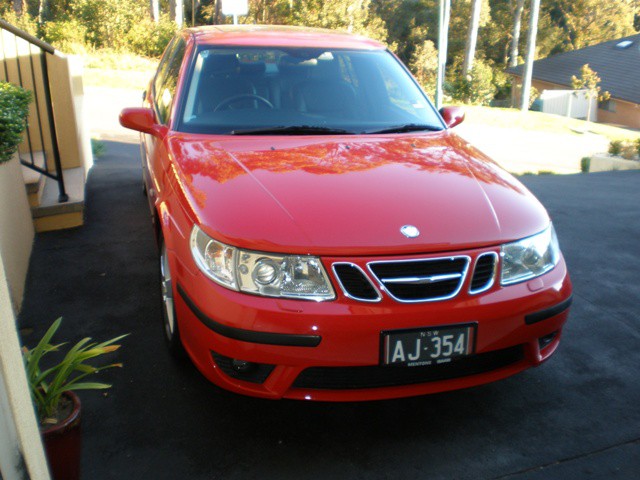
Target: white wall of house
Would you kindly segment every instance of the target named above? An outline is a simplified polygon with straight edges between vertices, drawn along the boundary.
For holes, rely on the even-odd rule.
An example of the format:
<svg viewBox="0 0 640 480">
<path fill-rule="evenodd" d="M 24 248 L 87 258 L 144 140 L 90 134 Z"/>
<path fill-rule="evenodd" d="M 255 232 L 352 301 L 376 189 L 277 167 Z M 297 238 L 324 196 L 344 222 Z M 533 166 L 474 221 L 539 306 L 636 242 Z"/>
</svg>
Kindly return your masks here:
<svg viewBox="0 0 640 480">
<path fill-rule="evenodd" d="M 22 301 L 25 283 L 34 236 L 34 228 L 20 164 L 17 155 L 10 161 L 0 165 L 0 254 L 4 260 L 4 264 L 11 298 L 14 309 L 18 311 Z"/>
<path fill-rule="evenodd" d="M 43 450 L 34 409 L 31 400 L 22 360 L 12 303 L 9 294 L 2 255 L 0 257 L 0 477 L 4 480 L 46 480 L 50 478 Z"/>
</svg>

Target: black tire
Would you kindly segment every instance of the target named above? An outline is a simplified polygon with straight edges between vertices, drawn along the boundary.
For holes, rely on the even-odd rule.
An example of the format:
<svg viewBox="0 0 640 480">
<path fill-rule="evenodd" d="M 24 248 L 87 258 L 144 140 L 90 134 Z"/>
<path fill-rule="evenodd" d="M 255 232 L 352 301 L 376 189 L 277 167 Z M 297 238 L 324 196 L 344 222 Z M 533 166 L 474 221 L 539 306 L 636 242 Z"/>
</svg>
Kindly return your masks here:
<svg viewBox="0 0 640 480">
<path fill-rule="evenodd" d="M 182 359 L 186 357 L 183 345 L 181 341 L 174 301 L 174 291 L 171 272 L 170 269 L 164 239 L 160 235 L 159 242 L 159 265 L 161 293 L 162 311 L 163 320 L 162 324 L 165 339 L 170 352 L 175 358 Z"/>
</svg>

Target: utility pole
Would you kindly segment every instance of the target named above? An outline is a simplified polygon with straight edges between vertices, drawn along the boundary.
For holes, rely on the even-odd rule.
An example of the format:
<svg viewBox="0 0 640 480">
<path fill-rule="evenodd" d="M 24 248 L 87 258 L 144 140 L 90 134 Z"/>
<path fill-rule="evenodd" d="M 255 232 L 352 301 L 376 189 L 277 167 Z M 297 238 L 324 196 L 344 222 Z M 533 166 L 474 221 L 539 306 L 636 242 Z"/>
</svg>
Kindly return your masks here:
<svg viewBox="0 0 640 480">
<path fill-rule="evenodd" d="M 531 8 L 528 43 L 527 49 L 521 94 L 521 111 L 525 112 L 529 110 L 530 92 L 532 80 L 533 63 L 535 55 L 535 48 L 539 14 L 540 0 L 531 0 Z"/>
<path fill-rule="evenodd" d="M 437 110 L 442 107 L 443 99 L 443 86 L 445 75 L 447 55 L 447 50 L 448 32 L 450 13 L 450 0 L 440 0 L 439 17 L 438 46 L 438 64 L 435 101 Z"/>
</svg>

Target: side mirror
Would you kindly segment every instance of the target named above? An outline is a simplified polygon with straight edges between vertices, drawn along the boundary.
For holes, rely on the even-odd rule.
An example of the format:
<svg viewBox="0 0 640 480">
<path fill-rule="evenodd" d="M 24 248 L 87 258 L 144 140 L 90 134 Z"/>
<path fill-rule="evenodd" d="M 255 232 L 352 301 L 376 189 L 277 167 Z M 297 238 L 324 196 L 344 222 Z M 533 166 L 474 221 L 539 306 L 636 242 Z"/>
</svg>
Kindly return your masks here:
<svg viewBox="0 0 640 480">
<path fill-rule="evenodd" d="M 463 108 L 455 106 L 450 106 L 448 107 L 444 107 L 439 110 L 439 112 L 443 118 L 448 128 L 452 128 L 458 125 L 464 121 L 465 117 L 465 113 Z"/>
<path fill-rule="evenodd" d="M 149 108 L 124 108 L 120 114 L 119 119 L 121 125 L 126 128 L 153 135 L 160 136 L 166 131 L 166 127 L 157 124 L 153 110 Z"/>
</svg>

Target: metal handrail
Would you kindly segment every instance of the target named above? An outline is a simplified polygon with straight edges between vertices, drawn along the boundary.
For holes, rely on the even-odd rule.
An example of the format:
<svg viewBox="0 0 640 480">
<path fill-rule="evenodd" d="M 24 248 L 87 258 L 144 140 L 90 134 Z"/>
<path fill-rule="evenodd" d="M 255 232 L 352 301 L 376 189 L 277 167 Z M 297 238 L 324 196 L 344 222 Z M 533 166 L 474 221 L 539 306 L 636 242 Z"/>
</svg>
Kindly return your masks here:
<svg viewBox="0 0 640 480">
<path fill-rule="evenodd" d="M 29 43 L 29 59 L 31 67 L 31 73 L 34 90 L 34 99 L 36 106 L 35 110 L 37 115 L 39 133 L 45 159 L 45 168 L 41 168 L 35 164 L 30 131 L 27 127 L 27 139 L 31 161 L 20 159 L 21 164 L 50 178 L 57 181 L 59 193 L 58 198 L 59 203 L 67 202 L 69 198 L 65 189 L 57 132 L 52 102 L 48 67 L 46 55 L 54 55 L 58 54 L 53 46 L 21 30 L 0 18 L 0 28 L 7 31 Z M 31 50 L 32 45 L 40 48 L 40 58 L 42 73 L 42 81 L 44 93 L 44 98 L 47 114 L 55 169 L 55 173 L 48 172 L 47 162 L 39 104 L 39 99 L 36 86 L 35 72 L 33 66 L 33 54 Z M 20 86 L 23 87 L 22 71 L 16 43 L 16 61 Z M 6 57 L 5 47 L 3 41 L 2 52 L 6 70 Z"/>
</svg>

